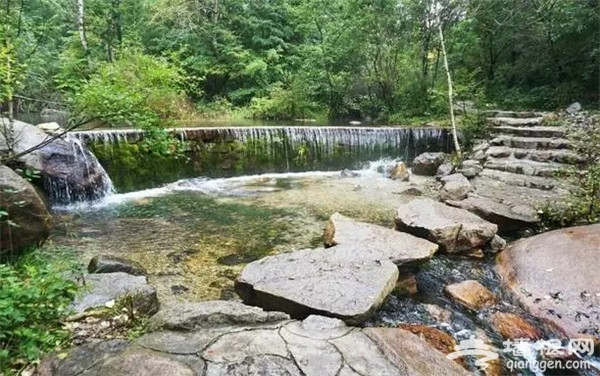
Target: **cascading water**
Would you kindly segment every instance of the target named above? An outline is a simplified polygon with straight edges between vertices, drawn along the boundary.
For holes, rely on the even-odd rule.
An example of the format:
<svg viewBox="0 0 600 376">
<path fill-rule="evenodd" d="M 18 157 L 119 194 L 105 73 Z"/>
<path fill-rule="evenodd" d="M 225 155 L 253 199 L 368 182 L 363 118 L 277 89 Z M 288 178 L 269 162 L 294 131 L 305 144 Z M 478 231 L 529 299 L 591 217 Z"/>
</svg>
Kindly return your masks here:
<svg viewBox="0 0 600 376">
<path fill-rule="evenodd" d="M 402 157 L 406 160 L 413 156 L 414 152 L 447 150 L 451 148 L 447 130 L 438 128 L 344 127 L 238 127 L 222 128 L 198 127 L 196 128 L 178 128 L 169 130 L 182 140 L 209 142 L 218 141 L 237 141 L 248 144 L 255 153 L 260 153 L 272 160 L 284 157 L 290 158 L 293 152 L 303 148 L 315 158 L 321 158 L 342 151 L 353 155 L 361 154 L 372 160 L 387 157 Z M 85 143 L 91 142 L 108 145 L 124 142 L 134 143 L 144 138 L 144 130 L 126 129 L 124 130 L 100 130 L 72 132 L 71 136 Z"/>
<path fill-rule="evenodd" d="M 447 151 L 451 149 L 450 138 L 446 129 L 433 128 L 346 127 L 267 126 L 263 127 L 211 127 L 177 128 L 169 130 L 174 136 L 187 142 L 186 158 L 168 158 L 153 156 L 140 152 L 136 144 L 146 136 L 143 130 L 119 129 L 71 132 L 71 136 L 90 146 L 110 174 L 120 192 L 127 192 L 158 187 L 182 179 L 202 176 L 216 178 L 271 173 L 317 171 L 330 171 L 361 168 L 363 163 L 387 158 L 410 161 L 416 154 L 427 151 Z"/>
<path fill-rule="evenodd" d="M 45 146 L 41 151 L 48 156 L 44 164 L 49 167 L 47 173 L 42 175 L 44 188 L 53 204 L 58 205 L 72 204 L 78 202 L 86 202 L 98 200 L 115 193 L 113 184 L 108 174 L 96 158 L 79 139 L 68 135 L 63 139 Z"/>
</svg>

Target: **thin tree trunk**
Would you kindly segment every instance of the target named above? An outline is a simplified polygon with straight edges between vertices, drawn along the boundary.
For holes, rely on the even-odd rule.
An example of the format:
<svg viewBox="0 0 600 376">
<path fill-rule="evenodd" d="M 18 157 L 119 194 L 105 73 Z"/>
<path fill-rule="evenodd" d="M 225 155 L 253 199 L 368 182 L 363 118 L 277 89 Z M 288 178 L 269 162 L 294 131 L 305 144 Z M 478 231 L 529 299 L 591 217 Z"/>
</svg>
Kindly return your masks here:
<svg viewBox="0 0 600 376">
<path fill-rule="evenodd" d="M 78 28 L 82 46 L 86 54 L 88 53 L 88 44 L 85 29 L 85 17 L 84 4 L 84 0 L 77 0 L 77 18 Z"/>
<path fill-rule="evenodd" d="M 14 108 L 13 87 L 12 76 L 11 53 L 11 46 L 10 41 L 8 38 L 6 41 L 7 50 L 6 63 L 6 83 L 8 87 L 7 104 L 8 102 L 8 112 L 7 114 L 9 122 L 11 124 L 14 117 Z"/>
<path fill-rule="evenodd" d="M 453 105 L 453 87 L 451 73 L 450 73 L 445 44 L 441 21 L 438 15 L 438 28 L 443 58 L 445 70 L 447 75 L 448 87 L 449 108 L 452 128 L 452 133 L 455 149 L 458 156 L 462 159 L 462 154 L 459 142 L 458 141 L 458 137 Z"/>
</svg>

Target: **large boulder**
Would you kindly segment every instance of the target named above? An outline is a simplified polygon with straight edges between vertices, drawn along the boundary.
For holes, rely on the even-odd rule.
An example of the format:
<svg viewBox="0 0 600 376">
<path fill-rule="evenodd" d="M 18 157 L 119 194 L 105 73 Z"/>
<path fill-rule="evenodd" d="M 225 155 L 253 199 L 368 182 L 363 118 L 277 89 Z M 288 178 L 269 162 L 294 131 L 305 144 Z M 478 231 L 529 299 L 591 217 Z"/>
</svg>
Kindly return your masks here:
<svg viewBox="0 0 600 376">
<path fill-rule="evenodd" d="M 372 260 L 365 258 L 359 248 L 340 245 L 329 249 L 305 250 L 265 257 L 246 266 L 235 282 L 235 289 L 245 303 L 259 306 L 267 310 L 284 311 L 294 318 L 304 318 L 311 314 L 318 314 L 339 318 L 349 323 L 363 323 L 381 305 L 388 294 L 392 292 L 399 275 L 397 266 L 386 260 Z"/>
<path fill-rule="evenodd" d="M 482 248 L 493 239 L 497 231 L 497 226 L 465 210 L 456 208 L 428 199 L 416 199 L 398 208 L 395 220 L 397 229 L 431 241 L 441 246 L 441 250 L 450 253 L 455 253 Z"/>
<path fill-rule="evenodd" d="M 433 153 L 427 152 L 419 155 L 413 160 L 412 165 L 412 173 L 416 175 L 435 176 L 439 167 L 446 161 L 447 157 L 446 153 Z"/>
<path fill-rule="evenodd" d="M 91 152 L 75 139 L 67 137 L 59 138 L 49 143 L 51 136 L 35 126 L 19 121 L 13 121 L 12 125 L 8 125 L 8 119 L 0 118 L 0 125 L 8 127 L 10 135 L 9 140 L 0 132 L 0 154 L 11 152 L 18 155 L 33 150 L 19 157 L 17 161 L 21 166 L 41 172 L 43 187 L 52 202 L 64 204 L 75 201 L 83 201 L 97 199 L 102 197 L 112 190 L 112 183 L 105 171 Z M 49 141 L 48 144 L 38 149 L 36 147 Z"/>
<path fill-rule="evenodd" d="M 116 273 L 96 274 L 84 275 L 85 288 L 84 292 L 76 298 L 72 305 L 73 310 L 78 313 L 91 309 L 104 307 L 108 303 L 113 303 L 118 300 L 127 298 L 131 299 L 131 304 L 136 311 L 142 314 L 152 315 L 158 311 L 159 304 L 156 292 L 154 288 L 147 284 L 146 277 L 142 276 L 134 276 L 120 272 Z"/>
<path fill-rule="evenodd" d="M 0 164 L 0 255 L 12 253 L 16 255 L 29 248 L 37 246 L 44 242 L 48 236 L 52 225 L 52 218 L 47 209 L 43 199 L 38 194 L 32 185 L 9 168 Z"/>
<path fill-rule="evenodd" d="M 530 313 L 563 329 L 567 338 L 577 338 L 591 336 L 600 341 L 600 317 L 598 313 L 600 305 L 600 276 L 597 265 L 600 254 L 600 224 L 553 231 L 517 241 L 497 256 L 498 270 L 503 280 L 514 292 Z"/>
<path fill-rule="evenodd" d="M 433 256 L 438 249 L 438 245 L 417 237 L 368 223 L 359 222 L 335 212 L 331 217 L 326 226 L 324 237 L 324 244 L 328 247 L 339 245 L 354 247 L 360 254 L 359 256 L 367 260 L 388 260 L 398 265 L 427 260 Z"/>
</svg>

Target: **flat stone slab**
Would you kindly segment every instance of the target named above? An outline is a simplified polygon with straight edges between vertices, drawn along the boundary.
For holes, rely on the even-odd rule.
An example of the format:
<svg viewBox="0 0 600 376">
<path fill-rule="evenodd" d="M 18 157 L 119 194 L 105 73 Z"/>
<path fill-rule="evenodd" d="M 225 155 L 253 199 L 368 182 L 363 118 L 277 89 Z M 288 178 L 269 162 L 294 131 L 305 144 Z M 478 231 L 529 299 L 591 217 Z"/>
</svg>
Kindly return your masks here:
<svg viewBox="0 0 600 376">
<path fill-rule="evenodd" d="M 531 176 L 550 177 L 554 177 L 556 172 L 564 168 L 568 167 L 568 165 L 554 162 L 539 162 L 528 160 L 509 158 L 489 158 L 484 165 L 485 168 L 490 169 L 510 172 L 520 174 Z"/>
<path fill-rule="evenodd" d="M 465 210 L 456 208 L 428 199 L 416 199 L 398 208 L 395 220 L 397 229 L 427 239 L 440 245 L 442 250 L 449 253 L 455 253 L 482 248 L 495 236 L 498 229 L 497 225 L 491 223 Z"/>
<path fill-rule="evenodd" d="M 331 217 L 326 226 L 324 237 L 325 246 L 329 247 L 339 245 L 355 247 L 360 254 L 356 255 L 367 260 L 388 260 L 397 265 L 429 260 L 438 250 L 438 245 L 427 240 L 380 226 L 356 221 L 335 212 Z"/>
<path fill-rule="evenodd" d="M 600 225 L 591 225 L 553 231 L 517 241 L 498 255 L 498 270 L 504 282 L 508 284 L 533 315 L 549 321 L 563 329 L 569 338 L 579 338 L 588 335 L 600 340 L 600 315 L 600 275 L 598 271 L 598 258 L 600 254 Z"/>
<path fill-rule="evenodd" d="M 267 310 L 281 311 L 289 314 L 294 318 L 304 318 L 311 314 L 317 314 L 340 318 L 349 323 L 360 323 L 366 320 L 381 304 L 385 298 L 393 289 L 398 276 L 398 267 L 391 262 L 364 259 L 359 249 L 353 246 L 349 248 L 342 244 L 329 249 L 304 250 L 267 257 L 249 264 L 244 269 L 235 283 L 236 290 L 245 303 L 262 307 Z"/>
<path fill-rule="evenodd" d="M 508 205 L 497 202 L 489 198 L 476 195 L 477 194 L 470 194 L 467 198 L 461 201 L 446 201 L 446 204 L 467 210 L 492 223 L 498 225 L 499 232 L 506 232 L 525 229 L 539 222 L 535 209 L 532 207 L 523 207 L 523 205 Z"/>
<path fill-rule="evenodd" d="M 463 376 L 471 374 L 417 336 L 403 329 L 385 328 L 372 328 L 364 329 L 348 327 L 342 320 L 319 316 L 310 316 L 304 320 L 281 322 L 275 326 L 253 325 L 234 326 L 218 329 L 203 328 L 193 331 L 169 331 L 149 333 L 134 342 L 118 340 L 107 341 L 83 346 L 70 350 L 64 358 L 52 357 L 43 361 L 37 371 L 37 376 L 109 375 L 114 376 L 162 376 L 166 375 L 187 376 L 245 376 L 252 375 L 285 376 L 365 376 L 428 376 L 432 375 Z M 172 346 L 172 337 L 193 336 L 205 338 L 204 342 L 190 341 Z M 154 343 L 153 347 L 148 349 L 148 343 Z"/>
<path fill-rule="evenodd" d="M 156 291 L 154 288 L 147 284 L 146 277 L 142 276 L 134 276 L 121 272 L 116 273 L 90 274 L 84 276 L 85 282 L 84 291 L 73 302 L 72 307 L 78 314 L 92 308 L 104 307 L 106 303 L 117 300 L 128 295 L 132 296 L 134 300 L 134 305 L 139 312 L 152 315 L 157 312 L 159 307 Z"/>
<path fill-rule="evenodd" d="M 290 319 L 287 314 L 280 312 L 267 312 L 257 307 L 245 305 L 239 302 L 231 301 L 219 301 L 221 300 L 192 303 L 188 302 L 173 304 L 161 310 L 150 319 L 150 326 L 154 329 L 185 330 L 189 331 L 204 328 L 212 328 L 223 326 L 276 322 Z"/>
</svg>

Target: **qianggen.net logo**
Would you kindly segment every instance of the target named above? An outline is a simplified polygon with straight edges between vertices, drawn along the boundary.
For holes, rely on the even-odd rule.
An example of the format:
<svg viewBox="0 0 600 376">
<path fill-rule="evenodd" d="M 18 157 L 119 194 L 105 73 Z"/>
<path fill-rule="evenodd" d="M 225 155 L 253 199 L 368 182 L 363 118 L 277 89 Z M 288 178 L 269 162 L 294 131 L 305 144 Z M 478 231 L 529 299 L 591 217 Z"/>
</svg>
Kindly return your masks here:
<svg viewBox="0 0 600 376">
<path fill-rule="evenodd" d="M 471 356 L 475 359 L 474 363 L 480 370 L 484 370 L 503 353 L 509 356 L 505 364 L 510 371 L 527 370 L 536 373 L 551 370 L 561 370 L 565 369 L 576 370 L 588 370 L 596 367 L 582 357 L 594 355 L 594 339 L 572 339 L 565 345 L 558 339 L 533 341 L 526 339 L 507 340 L 503 342 L 504 348 L 499 350 L 487 344 L 482 340 L 470 335 L 470 338 L 462 341 L 454 347 L 455 351 L 447 355 L 447 358 L 452 360 L 466 356 Z"/>
</svg>

